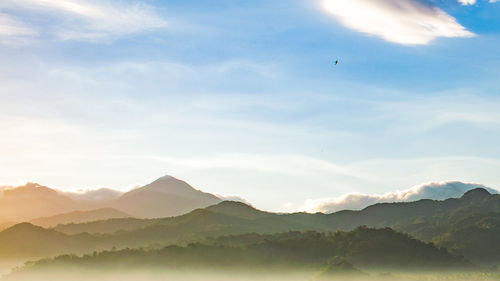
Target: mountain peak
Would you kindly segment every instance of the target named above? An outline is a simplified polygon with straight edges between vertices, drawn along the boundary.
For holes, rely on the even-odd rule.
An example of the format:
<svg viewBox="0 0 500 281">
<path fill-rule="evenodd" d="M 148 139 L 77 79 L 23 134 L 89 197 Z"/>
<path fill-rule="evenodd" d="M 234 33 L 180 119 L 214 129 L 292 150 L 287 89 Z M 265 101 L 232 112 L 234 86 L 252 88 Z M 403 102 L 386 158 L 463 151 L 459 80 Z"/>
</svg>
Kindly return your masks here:
<svg viewBox="0 0 500 281">
<path fill-rule="evenodd" d="M 40 185 L 40 184 L 28 182 L 25 185 L 12 188 L 4 190 L 4 195 L 9 196 L 21 195 L 28 194 L 51 195 L 56 195 L 57 193 L 58 192 L 50 188 Z"/>
<path fill-rule="evenodd" d="M 461 198 L 461 199 L 470 200 L 481 200 L 491 195 L 492 194 L 485 189 L 483 188 L 477 188 L 467 191 Z"/>
<path fill-rule="evenodd" d="M 186 182 L 170 176 L 164 176 L 142 187 L 135 189 L 124 194 L 115 200 L 111 206 L 117 209 L 137 217 L 164 217 L 178 215 L 186 213 L 198 208 L 203 208 L 220 202 L 221 199 L 212 194 L 203 192 L 194 188 Z"/>
<path fill-rule="evenodd" d="M 241 208 L 257 210 L 252 206 L 243 202 L 230 200 L 226 200 L 214 205 L 207 208 Z"/>
<path fill-rule="evenodd" d="M 168 180 L 177 179 L 170 175 L 166 175 L 164 176 L 163 176 L 159 178 L 156 180 L 155 179 L 155 183 L 157 181 L 164 181 Z"/>
<path fill-rule="evenodd" d="M 217 204 L 208 207 L 205 209 L 217 213 L 225 214 L 242 218 L 250 219 L 254 219 L 267 216 L 272 214 L 257 209 L 250 205 L 237 201 L 223 201 Z"/>
<path fill-rule="evenodd" d="M 27 222 L 23 222 L 14 225 L 8 228 L 3 231 L 5 233 L 16 232 L 35 231 L 44 231 L 45 229 L 39 226 L 37 226 Z"/>
<path fill-rule="evenodd" d="M 196 191 L 193 187 L 184 181 L 178 179 L 170 175 L 166 175 L 156 180 L 151 183 L 146 185 L 138 189 L 157 191 L 178 194 L 183 194 L 189 192 Z"/>
</svg>

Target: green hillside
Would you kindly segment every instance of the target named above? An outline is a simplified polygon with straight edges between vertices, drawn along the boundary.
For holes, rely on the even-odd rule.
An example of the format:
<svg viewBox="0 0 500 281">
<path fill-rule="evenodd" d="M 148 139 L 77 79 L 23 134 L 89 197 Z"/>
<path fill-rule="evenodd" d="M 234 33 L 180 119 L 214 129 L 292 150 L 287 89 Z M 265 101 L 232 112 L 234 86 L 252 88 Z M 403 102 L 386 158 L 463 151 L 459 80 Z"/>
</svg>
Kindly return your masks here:
<svg viewBox="0 0 500 281">
<path fill-rule="evenodd" d="M 441 201 L 426 200 L 404 203 L 387 203 L 370 206 L 360 211 L 343 211 L 331 214 L 309 214 L 305 213 L 281 214 L 264 212 L 242 203 L 226 201 L 203 209 L 198 209 L 181 216 L 157 219 L 141 219 L 129 218 L 105 220 L 80 224 L 60 225 L 50 230 L 51 235 L 56 237 L 53 241 L 66 241 L 63 246 L 58 245 L 37 250 L 37 256 L 48 257 L 55 254 L 70 253 L 78 254 L 115 247 L 119 249 L 144 247 L 157 248 L 173 244 L 186 245 L 193 242 L 206 242 L 215 237 L 237 235 L 273 234 L 292 231 L 307 231 L 330 232 L 341 230 L 348 231 L 363 225 L 370 227 L 383 228 L 388 227 L 410 235 L 425 242 L 432 242 L 437 246 L 446 248 L 455 255 L 462 255 L 474 262 L 488 264 L 496 264 L 500 262 L 500 212 L 500 195 L 490 195 L 485 189 L 477 189 L 468 192 L 460 198 Z M 14 227 L 0 233 L 0 249 L 7 248 L 20 241 L 16 237 L 25 235 L 26 228 Z M 7 258 L 14 254 L 10 251 L 1 251 L 0 258 Z M 29 255 L 29 247 L 25 245 L 26 251 L 17 251 L 16 256 Z M 42 241 L 35 238 L 42 233 L 32 232 L 33 241 Z M 3 233 L 17 233 L 9 236 Z"/>
<path fill-rule="evenodd" d="M 159 249 L 127 249 L 115 251 L 106 251 L 78 257 L 71 255 L 66 255 L 40 261 L 25 267 L 26 271 L 44 268 L 72 268 L 77 267 L 93 269 L 140 268 L 144 267 L 153 268 L 187 268 L 191 269 L 199 267 L 221 268 L 273 268 L 278 267 L 321 268 L 327 265 L 331 259 L 339 259 L 347 261 L 357 267 L 363 269 L 377 268 L 382 269 L 418 270 L 471 269 L 475 268 L 463 258 L 453 256 L 443 249 L 439 249 L 432 245 L 411 238 L 407 235 L 396 232 L 390 229 L 373 229 L 362 227 L 350 232 L 338 232 L 326 234 L 315 232 L 293 232 L 270 235 L 256 235 L 254 240 L 237 246 L 232 243 L 225 244 L 230 240 L 241 240 L 239 236 L 217 239 L 217 243 L 195 243 L 184 246 L 169 246 Z"/>
</svg>

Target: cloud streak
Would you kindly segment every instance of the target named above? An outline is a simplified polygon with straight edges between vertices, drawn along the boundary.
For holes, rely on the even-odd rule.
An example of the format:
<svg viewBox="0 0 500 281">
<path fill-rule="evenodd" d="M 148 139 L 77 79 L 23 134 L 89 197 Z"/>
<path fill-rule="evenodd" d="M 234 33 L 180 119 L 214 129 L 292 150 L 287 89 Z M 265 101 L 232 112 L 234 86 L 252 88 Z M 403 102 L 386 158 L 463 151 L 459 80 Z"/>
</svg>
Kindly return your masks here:
<svg viewBox="0 0 500 281">
<path fill-rule="evenodd" d="M 465 6 L 468 5 L 473 5 L 477 3 L 477 0 L 458 0 L 459 3 Z M 489 0 L 489 3 L 494 3 L 500 1 L 498 0 Z"/>
<path fill-rule="evenodd" d="M 19 22 L 18 26 L 22 25 L 25 28 L 17 28 L 17 32 L 29 33 L 35 36 L 37 32 L 46 35 L 55 36 L 61 40 L 71 40 L 92 41 L 104 39 L 114 39 L 130 35 L 167 27 L 167 22 L 157 13 L 153 7 L 139 2 L 129 3 L 120 3 L 113 1 L 93 1 L 71 0 L 64 1 L 52 0 L 7 0 L 0 4 L 0 11 L 3 9 L 15 12 L 19 14 L 25 14 L 34 15 L 38 17 L 50 19 L 37 27 L 41 32 L 36 31 L 35 25 L 32 26 L 27 23 Z M 0 13 L 0 26 L 4 31 L 9 29 L 3 28 Z M 1 29 L 0 35 L 5 35 Z"/>
<path fill-rule="evenodd" d="M 434 182 L 416 186 L 408 190 L 392 192 L 381 195 L 371 195 L 355 193 L 348 194 L 335 198 L 328 198 L 307 200 L 304 204 L 303 209 L 309 212 L 322 212 L 329 213 L 341 210 L 359 210 L 371 205 L 378 203 L 395 202 L 403 202 L 414 201 L 424 199 L 445 200 L 443 199 L 460 197 L 467 191 L 477 188 L 485 188 L 491 193 L 498 193 L 498 191 L 480 184 L 473 184 L 454 181 L 446 182 Z"/>
<path fill-rule="evenodd" d="M 323 6 L 324 10 L 335 17 L 343 26 L 363 33 L 379 37 L 390 42 L 407 45 L 425 45 L 437 38 L 444 37 L 472 37 L 474 34 L 458 23 L 457 20 L 439 8 L 430 6 L 414 0 L 352 0 L 348 1 L 340 0 L 323 0 Z"/>
<path fill-rule="evenodd" d="M 29 25 L 24 23 L 20 20 L 8 14 L 2 13 L 0 9 L 0 44 L 17 46 L 25 44 L 33 38 L 39 35 L 39 32 L 34 28 Z"/>
<path fill-rule="evenodd" d="M 25 24 L 21 21 L 7 14 L 0 13 L 0 36 L 32 36 L 38 34 L 36 30 L 32 29 L 29 25 Z"/>
</svg>

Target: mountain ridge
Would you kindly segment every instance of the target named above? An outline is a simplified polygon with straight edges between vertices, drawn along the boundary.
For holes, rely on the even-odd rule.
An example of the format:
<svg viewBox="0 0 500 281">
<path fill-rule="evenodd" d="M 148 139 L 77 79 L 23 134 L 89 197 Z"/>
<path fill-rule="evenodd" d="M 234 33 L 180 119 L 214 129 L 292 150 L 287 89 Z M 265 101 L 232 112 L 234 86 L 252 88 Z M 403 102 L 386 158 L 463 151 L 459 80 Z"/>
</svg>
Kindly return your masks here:
<svg viewBox="0 0 500 281">
<path fill-rule="evenodd" d="M 121 194 L 105 188 L 79 193 L 64 192 L 35 183 L 28 183 L 19 187 L 5 188 L 0 196 L 0 212 L 4 217 L 3 222 L 23 222 L 70 213 L 76 211 L 88 211 L 106 208 L 112 208 L 134 217 L 151 218 L 181 215 L 197 208 L 202 208 L 223 201 L 213 194 L 203 192 L 194 188 L 185 182 L 170 176 L 164 176 L 146 185 Z M 102 219 L 105 217 L 99 217 L 95 219 Z"/>
<path fill-rule="evenodd" d="M 77 210 L 70 212 L 47 217 L 42 217 L 28 221 L 32 224 L 46 228 L 54 227 L 60 224 L 77 223 L 83 223 L 93 221 L 105 220 L 115 218 L 124 218 L 131 217 L 130 215 L 121 211 L 111 208 L 101 208 L 85 211 Z"/>
<path fill-rule="evenodd" d="M 440 201 L 427 199 L 411 202 L 385 203 L 377 204 L 358 211 L 342 211 L 332 214 L 314 213 L 301 213 L 281 214 L 265 212 L 240 202 L 225 201 L 203 209 L 199 209 L 183 215 L 175 217 L 145 220 L 115 219 L 108 222 L 92 222 L 84 224 L 62 225 L 55 228 L 56 230 L 72 234 L 80 232 L 99 233 L 110 235 L 114 233 L 121 233 L 119 237 L 130 241 L 135 237 L 148 237 L 150 243 L 171 243 L 182 240 L 186 242 L 192 240 L 196 240 L 223 235 L 237 235 L 247 233 L 256 233 L 269 234 L 287 231 L 302 231 L 313 230 L 323 232 L 329 232 L 342 230 L 349 231 L 363 225 L 378 228 L 390 227 L 398 231 L 410 234 L 414 237 L 427 242 L 433 242 L 437 245 L 445 245 L 458 254 L 463 254 L 461 249 L 455 249 L 455 245 L 465 244 L 464 238 L 447 238 L 446 234 L 450 231 L 462 229 L 456 226 L 471 227 L 479 232 L 486 222 L 476 226 L 476 222 L 484 218 L 500 232 L 500 195 L 489 195 L 480 200 L 470 201 L 468 196 L 464 196 Z M 481 258 L 474 252 L 469 255 L 473 259 Z M 468 219 L 470 215 L 477 216 L 481 219 Z M 467 248 L 474 248 L 474 244 L 467 244 Z M 486 243 L 480 239 L 473 243 Z M 495 247 L 489 247 L 500 251 Z"/>
</svg>

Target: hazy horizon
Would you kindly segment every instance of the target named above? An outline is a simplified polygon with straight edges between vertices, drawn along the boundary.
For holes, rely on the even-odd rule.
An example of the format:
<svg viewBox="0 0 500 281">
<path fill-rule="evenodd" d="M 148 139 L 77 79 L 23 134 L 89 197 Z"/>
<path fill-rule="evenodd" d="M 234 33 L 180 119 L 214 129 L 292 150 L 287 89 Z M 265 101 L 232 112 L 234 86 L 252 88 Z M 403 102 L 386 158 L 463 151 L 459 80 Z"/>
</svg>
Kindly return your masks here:
<svg viewBox="0 0 500 281">
<path fill-rule="evenodd" d="M 261 206 L 260 202 L 251 202 L 235 194 L 230 195 L 212 194 L 222 200 L 235 201 L 240 201 L 265 211 L 280 212 L 308 212 L 313 213 L 317 212 L 330 213 L 343 210 L 360 210 L 366 207 L 377 203 L 406 202 L 414 201 L 422 199 L 443 200 L 450 198 L 459 198 L 467 191 L 478 188 L 483 188 L 493 194 L 499 194 L 498 190 L 479 184 L 456 182 L 458 181 L 447 181 L 443 182 L 432 182 L 414 186 L 407 189 L 400 189 L 382 194 L 363 194 L 355 192 L 347 193 L 337 197 L 321 198 L 304 198 L 302 205 L 292 209 L 288 206 L 281 206 L 281 208 L 266 208 Z M 104 187 L 96 189 L 75 190 L 71 190 L 48 186 L 42 184 L 29 182 L 23 185 L 15 186 L 0 186 L 0 199 L 4 190 L 11 190 L 19 187 L 28 186 L 44 186 L 53 189 L 66 196 L 75 200 L 102 201 L 107 201 L 118 197 L 126 193 L 146 186 L 149 184 L 171 178 L 183 181 L 189 186 L 189 182 L 168 175 L 159 178 L 142 186 L 137 186 L 127 190 L 117 190 Z M 203 192 L 205 191 L 194 186 L 190 186 L 193 188 Z M 168 189 L 168 183 L 162 187 Z"/>
</svg>

